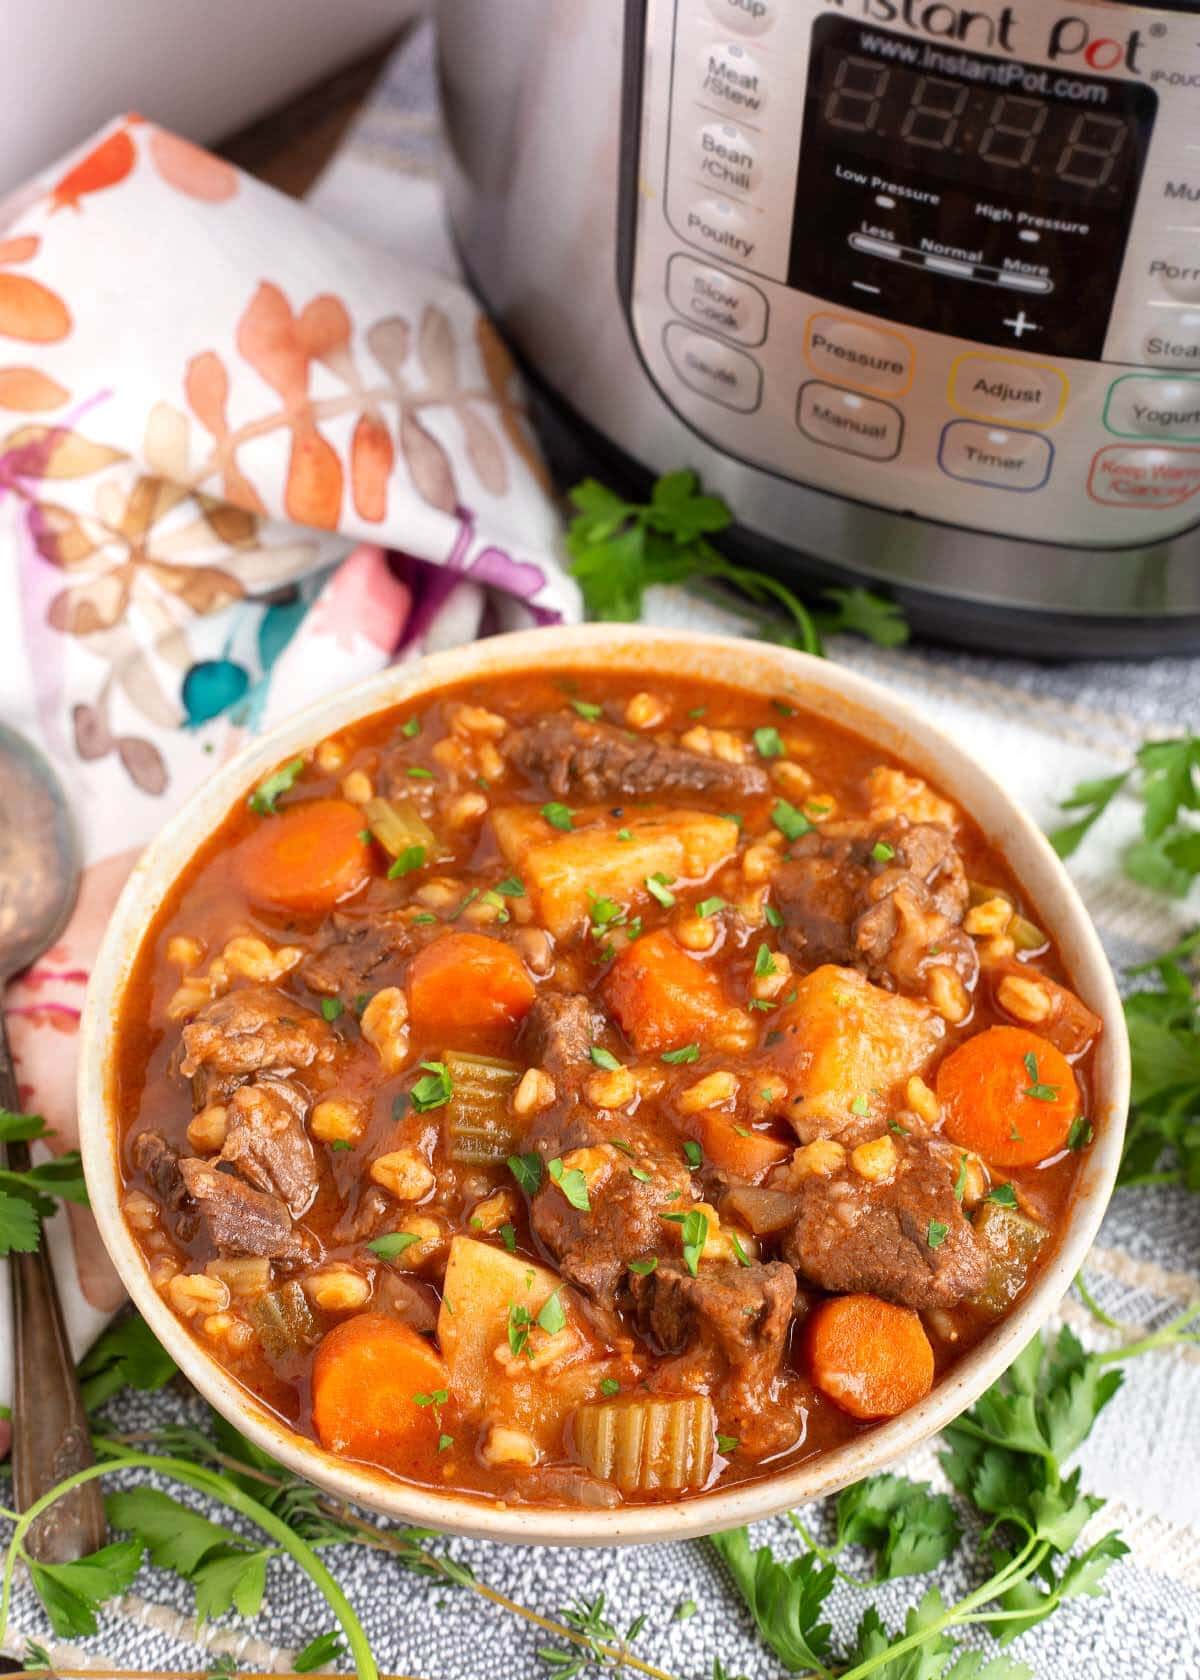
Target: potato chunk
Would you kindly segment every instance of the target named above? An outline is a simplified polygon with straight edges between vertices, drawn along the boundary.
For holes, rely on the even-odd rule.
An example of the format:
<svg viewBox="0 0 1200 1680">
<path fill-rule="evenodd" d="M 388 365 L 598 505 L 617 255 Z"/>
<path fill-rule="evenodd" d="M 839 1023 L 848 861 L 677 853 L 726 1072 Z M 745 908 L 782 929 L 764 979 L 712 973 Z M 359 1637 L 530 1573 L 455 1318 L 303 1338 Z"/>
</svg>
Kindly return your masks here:
<svg viewBox="0 0 1200 1680">
<path fill-rule="evenodd" d="M 795 1002 L 780 1012 L 773 1025 L 782 1035 L 772 1050 L 775 1064 L 788 1082 L 787 1115 L 803 1141 L 856 1129 L 874 1130 L 887 1115 L 897 1091 L 911 1076 L 922 1072 L 942 1042 L 946 1025 L 925 1002 L 889 993 L 865 980 L 857 971 L 826 964 L 800 981 Z"/>
<path fill-rule="evenodd" d="M 609 897 L 624 906 L 647 900 L 646 878 L 660 873 L 672 881 L 701 881 L 736 851 L 739 830 L 731 820 L 698 811 L 668 810 L 650 814 L 632 812 L 623 819 L 604 818 L 564 833 L 551 829 L 539 813 L 527 807 L 508 807 L 493 812 L 494 833 L 507 862 L 522 876 L 542 924 L 559 939 L 586 921 L 593 897 Z"/>
</svg>

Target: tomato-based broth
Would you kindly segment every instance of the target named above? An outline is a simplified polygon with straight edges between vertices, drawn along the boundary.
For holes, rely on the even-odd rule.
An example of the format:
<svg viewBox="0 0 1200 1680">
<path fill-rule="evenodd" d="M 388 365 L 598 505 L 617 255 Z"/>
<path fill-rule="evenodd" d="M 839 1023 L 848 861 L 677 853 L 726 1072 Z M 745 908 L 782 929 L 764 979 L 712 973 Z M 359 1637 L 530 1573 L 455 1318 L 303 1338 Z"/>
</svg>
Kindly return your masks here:
<svg viewBox="0 0 1200 1680">
<path fill-rule="evenodd" d="M 231 812 L 178 880 L 145 938 L 121 1009 L 116 1086 L 125 1215 L 157 1289 L 203 1348 L 292 1427 L 335 1453 L 414 1483 L 514 1502 L 599 1508 L 724 1488 L 814 1456 L 915 1403 L 1019 1298 L 1053 1247 L 1090 1134 L 1091 1054 L 1101 1023 L 1080 1001 L 1004 861 L 952 800 L 862 738 L 783 702 L 688 679 L 580 672 L 472 682 L 350 726 L 279 769 Z"/>
</svg>

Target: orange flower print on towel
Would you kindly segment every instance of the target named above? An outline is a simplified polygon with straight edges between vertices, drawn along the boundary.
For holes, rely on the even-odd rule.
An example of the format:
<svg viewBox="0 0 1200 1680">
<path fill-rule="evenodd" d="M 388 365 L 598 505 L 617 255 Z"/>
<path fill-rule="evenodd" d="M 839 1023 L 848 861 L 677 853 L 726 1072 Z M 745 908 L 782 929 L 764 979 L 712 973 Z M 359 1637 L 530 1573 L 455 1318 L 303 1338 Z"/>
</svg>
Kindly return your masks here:
<svg viewBox="0 0 1200 1680">
<path fill-rule="evenodd" d="M 65 173 L 52 189 L 50 209 L 56 211 L 68 207 L 79 212 L 83 196 L 113 187 L 130 175 L 137 159 L 133 142 L 126 128 L 120 128 L 110 134 Z"/>
<path fill-rule="evenodd" d="M 63 340 L 71 330 L 72 320 L 67 306 L 55 292 L 29 275 L 8 273 L 9 266 L 28 262 L 39 251 L 40 239 L 35 235 L 27 235 L 0 242 L 0 337 L 6 336 L 32 343 L 53 343 Z"/>
<path fill-rule="evenodd" d="M 214 204 L 225 202 L 238 192 L 238 174 L 232 166 L 192 143 L 168 131 L 151 126 L 148 131 L 148 148 L 151 159 L 161 178 L 170 186 L 194 199 Z"/>
</svg>

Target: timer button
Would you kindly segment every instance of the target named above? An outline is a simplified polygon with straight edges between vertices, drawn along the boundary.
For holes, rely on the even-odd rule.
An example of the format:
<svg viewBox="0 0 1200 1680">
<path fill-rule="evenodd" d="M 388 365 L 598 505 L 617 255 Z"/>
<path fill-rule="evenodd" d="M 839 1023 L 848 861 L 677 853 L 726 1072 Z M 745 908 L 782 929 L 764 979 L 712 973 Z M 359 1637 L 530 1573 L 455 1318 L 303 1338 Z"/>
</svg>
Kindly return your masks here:
<svg viewBox="0 0 1200 1680">
<path fill-rule="evenodd" d="M 763 377 L 761 369 L 752 357 L 716 339 L 694 331 L 680 322 L 670 322 L 664 330 L 664 349 L 676 375 L 693 391 L 738 412 L 751 413 L 761 402 Z"/>
<path fill-rule="evenodd" d="M 826 312 L 818 312 L 809 318 L 805 331 L 805 358 L 813 372 L 876 395 L 902 395 L 910 388 L 913 376 L 913 350 L 908 340 L 898 334 Z"/>
<path fill-rule="evenodd" d="M 1183 368 L 1200 367 L 1200 310 L 1181 310 L 1177 313 L 1164 310 L 1165 320 L 1146 335 L 1143 341 L 1144 359 L 1151 365 Z"/>
<path fill-rule="evenodd" d="M 998 428 L 967 421 L 953 421 L 944 426 L 939 445 L 938 464 L 947 475 L 965 482 L 1012 491 L 1031 492 L 1040 488 L 1048 481 L 1054 452 L 1051 443 L 1039 433 Z"/>
<path fill-rule="evenodd" d="M 762 174 L 755 140 L 733 122 L 712 119 L 699 129 L 695 143 L 696 166 L 705 183 L 721 193 L 745 194 L 753 192 L 760 182 Z"/>
<path fill-rule="evenodd" d="M 724 110 L 753 119 L 761 113 L 766 102 L 766 78 L 760 62 L 741 43 L 731 42 L 706 46 L 697 58 L 698 90 L 702 97 Z"/>
<path fill-rule="evenodd" d="M 781 7 L 781 0 L 708 0 L 708 6 L 712 15 L 735 33 L 746 35 L 762 35 L 776 24 Z"/>
<path fill-rule="evenodd" d="M 762 292 L 750 283 L 683 254 L 675 254 L 668 263 L 667 292 L 669 303 L 677 313 L 701 327 L 746 345 L 759 345 L 765 340 L 768 316 L 768 303 Z"/>
<path fill-rule="evenodd" d="M 892 460 L 899 454 L 904 428 L 903 415 L 894 405 L 813 380 L 802 386 L 798 395 L 797 424 L 804 436 L 819 444 L 878 461 Z"/>
<path fill-rule="evenodd" d="M 957 357 L 951 368 L 948 392 L 950 404 L 961 413 L 977 419 L 1000 421 L 1038 428 L 1054 426 L 1062 416 L 1068 391 L 1068 381 L 1061 371 L 1048 365 L 1002 356 L 968 353 Z"/>
<path fill-rule="evenodd" d="M 1094 501 L 1110 506 L 1162 508 L 1180 505 L 1200 492 L 1200 449 L 1176 449 L 1144 444 L 1105 446 L 1093 457 L 1087 485 L 1088 493 Z"/>
<path fill-rule="evenodd" d="M 1188 377 L 1126 375 L 1115 380 L 1108 391 L 1103 418 L 1104 426 L 1117 436 L 1170 439 L 1188 442 L 1200 442 L 1200 376 Z"/>
</svg>

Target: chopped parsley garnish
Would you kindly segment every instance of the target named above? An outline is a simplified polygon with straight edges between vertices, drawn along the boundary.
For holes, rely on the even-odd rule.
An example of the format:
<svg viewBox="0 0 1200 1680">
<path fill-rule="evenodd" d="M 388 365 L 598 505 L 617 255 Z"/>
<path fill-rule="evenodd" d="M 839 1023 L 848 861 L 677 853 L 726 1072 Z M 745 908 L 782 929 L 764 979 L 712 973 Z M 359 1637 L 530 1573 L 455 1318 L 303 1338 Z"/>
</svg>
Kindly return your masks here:
<svg viewBox="0 0 1200 1680">
<path fill-rule="evenodd" d="M 637 1181 L 644 1183 L 649 1182 L 652 1176 L 650 1172 L 635 1165 L 630 1167 L 629 1172 Z"/>
<path fill-rule="evenodd" d="M 662 1218 L 681 1226 L 683 1257 L 689 1273 L 695 1277 L 698 1273 L 698 1264 L 707 1240 L 709 1227 L 707 1217 L 695 1209 L 690 1212 L 663 1214 Z"/>
<path fill-rule="evenodd" d="M 537 1326 L 549 1335 L 557 1334 L 566 1327 L 566 1315 L 560 1299 L 560 1291 L 556 1289 L 546 1300 L 539 1312 L 536 1320 Z"/>
<path fill-rule="evenodd" d="M 426 1112 L 445 1106 L 453 1094 L 453 1082 L 445 1063 L 438 1061 L 424 1061 L 420 1064 L 425 1076 L 416 1081 L 410 1092 L 413 1107 L 419 1112 Z"/>
<path fill-rule="evenodd" d="M 638 1276 L 644 1276 L 653 1273 L 657 1267 L 658 1261 L 656 1255 L 645 1259 L 637 1259 L 627 1262 L 627 1269 Z"/>
<path fill-rule="evenodd" d="M 1077 1151 L 1082 1150 L 1091 1142 L 1093 1135 L 1093 1128 L 1085 1116 L 1079 1116 L 1072 1122 L 1067 1139 L 1067 1146 L 1070 1150 Z"/>
<path fill-rule="evenodd" d="M 446 1451 L 449 1447 L 453 1445 L 454 1437 L 446 1433 L 439 1434 L 437 1450 L 440 1453 Z"/>
<path fill-rule="evenodd" d="M 429 780 L 434 779 L 434 772 L 425 767 L 419 766 L 409 766 L 405 772 L 406 776 L 412 779 Z"/>
<path fill-rule="evenodd" d="M 632 1157 L 634 1153 L 631 1145 L 625 1140 L 613 1137 L 607 1140 L 611 1146 Z"/>
<path fill-rule="evenodd" d="M 533 1322 L 531 1315 L 526 1307 L 514 1303 L 510 1305 L 507 1318 L 507 1336 L 510 1352 L 515 1359 L 524 1355 L 531 1358 L 531 1351 L 528 1346 L 530 1330 Z"/>
<path fill-rule="evenodd" d="M 735 1258 L 739 1264 L 745 1267 L 751 1266 L 752 1262 L 736 1232 L 729 1232 L 730 1240 Z"/>
<path fill-rule="evenodd" d="M 400 728 L 400 734 L 404 737 L 410 739 L 414 738 L 421 732 L 421 723 L 419 718 L 414 716 L 406 721 Z"/>
<path fill-rule="evenodd" d="M 573 813 L 570 808 L 560 802 L 549 802 L 542 806 L 540 814 L 552 827 L 561 831 L 571 831 L 573 822 Z"/>
<path fill-rule="evenodd" d="M 627 827 L 623 827 L 617 831 L 616 837 L 618 841 L 625 842 L 631 841 L 633 837 L 631 832 Z"/>
<path fill-rule="evenodd" d="M 592 1062 L 597 1066 L 608 1071 L 618 1070 L 622 1065 L 610 1050 L 602 1046 L 592 1045 L 589 1052 Z"/>
<path fill-rule="evenodd" d="M 664 909 L 670 909 L 674 906 L 676 901 L 675 896 L 669 889 L 672 878 L 659 871 L 645 878 L 645 886 L 650 893 Z"/>
<path fill-rule="evenodd" d="M 541 1157 L 535 1153 L 508 1156 L 507 1163 L 510 1171 L 522 1190 L 531 1197 L 536 1193 L 542 1183 L 543 1165 Z"/>
<path fill-rule="evenodd" d="M 693 1140 L 686 1140 L 683 1144 L 683 1153 L 690 1170 L 697 1170 L 703 1163 L 703 1154 L 700 1144 Z"/>
<path fill-rule="evenodd" d="M 303 771 L 305 762 L 303 756 L 297 756 L 263 779 L 252 792 L 248 799 L 249 808 L 259 815 L 272 815 L 276 813 L 276 802 L 284 792 L 289 791 Z"/>
<path fill-rule="evenodd" d="M 364 828 L 358 832 L 358 838 L 362 844 L 367 845 L 373 842 L 374 836 L 369 828 Z"/>
<path fill-rule="evenodd" d="M 497 883 L 495 889 L 498 893 L 506 897 L 522 897 L 526 896 L 526 890 L 521 880 L 515 876 L 509 876 Z"/>
<path fill-rule="evenodd" d="M 760 943 L 758 947 L 753 970 L 755 977 L 766 977 L 776 973 L 777 967 L 774 956 L 769 947 L 764 943 Z"/>
<path fill-rule="evenodd" d="M 878 841 L 872 847 L 872 857 L 876 862 L 884 863 L 892 861 L 896 855 L 895 848 L 886 842 Z"/>
<path fill-rule="evenodd" d="M 936 1249 L 942 1245 L 948 1234 L 949 1227 L 945 1223 L 931 1219 L 928 1224 L 926 1240 L 929 1249 Z"/>
<path fill-rule="evenodd" d="M 569 704 L 579 716 L 589 721 L 595 721 L 603 715 L 603 708 L 600 704 L 579 699 L 572 699 Z"/>
<path fill-rule="evenodd" d="M 345 1139 L 334 1139 L 330 1145 L 331 1149 L 338 1152 L 344 1152 L 352 1150 L 354 1146 L 351 1142 Z"/>
<path fill-rule="evenodd" d="M 774 928 L 778 928 L 784 926 L 784 918 L 780 911 L 775 907 L 769 904 L 764 907 L 764 915 L 768 925 Z"/>
<path fill-rule="evenodd" d="M 337 1019 L 343 1011 L 343 1005 L 339 998 L 333 997 L 325 997 L 321 999 L 320 1010 L 325 1021 L 331 1023 Z"/>
<path fill-rule="evenodd" d="M 679 1064 L 695 1062 L 700 1057 L 700 1048 L 698 1043 L 693 1043 L 662 1053 L 661 1060 L 668 1064 Z"/>
<path fill-rule="evenodd" d="M 789 802 L 781 799 L 777 801 L 772 810 L 772 823 L 789 841 L 797 839 L 809 831 L 812 825 L 807 817 L 802 812 Z"/>
<path fill-rule="evenodd" d="M 602 1380 L 600 1385 L 600 1389 L 603 1394 L 610 1397 L 620 1392 L 620 1384 L 618 1380 L 610 1377 Z"/>
<path fill-rule="evenodd" d="M 1006 1207 L 1014 1207 L 1018 1205 L 1016 1193 L 1011 1183 L 1006 1182 L 995 1186 L 989 1191 L 985 1199 L 990 1202 Z"/>
<path fill-rule="evenodd" d="M 852 1101 L 850 1105 L 851 1110 L 856 1116 L 865 1117 L 869 1114 L 869 1103 L 868 1098 L 864 1095 L 858 1095 Z"/>
<path fill-rule="evenodd" d="M 381 1258 L 387 1260 L 396 1258 L 414 1244 L 421 1240 L 417 1234 L 401 1231 L 381 1236 L 367 1243 L 366 1247 Z"/>
<path fill-rule="evenodd" d="M 506 1251 L 511 1254 L 516 1251 L 516 1231 L 512 1224 L 506 1223 L 499 1228 L 499 1235 Z"/>
<path fill-rule="evenodd" d="M 594 932 L 602 932 L 609 927 L 619 925 L 625 920 L 626 909 L 610 897 L 590 894 L 591 902 L 589 915 Z"/>
<path fill-rule="evenodd" d="M 491 889 L 486 889 L 481 896 L 481 902 L 496 910 L 496 921 L 501 924 L 506 923 L 511 919 L 510 914 L 500 893 Z"/>
<path fill-rule="evenodd" d="M 547 1162 L 547 1169 L 552 1180 L 560 1189 L 570 1205 L 581 1212 L 590 1212 L 587 1183 L 583 1172 L 577 1168 L 565 1168 L 561 1158 L 556 1157 Z"/>
<path fill-rule="evenodd" d="M 1030 1050 L 1023 1059 L 1025 1068 L 1031 1082 L 1022 1094 L 1032 1099 L 1045 1102 L 1057 1101 L 1059 1094 L 1059 1087 L 1040 1082 L 1036 1054 Z"/>
<path fill-rule="evenodd" d="M 424 845 L 417 844 L 404 848 L 388 867 L 387 876 L 389 880 L 398 878 L 422 867 L 426 863 L 427 850 Z"/>
<path fill-rule="evenodd" d="M 773 726 L 764 726 L 754 730 L 753 739 L 755 747 L 760 756 L 767 758 L 781 757 L 785 755 L 786 749 L 777 729 Z"/>
<path fill-rule="evenodd" d="M 956 1200 L 961 1203 L 964 1197 L 967 1182 L 968 1164 L 968 1156 L 964 1151 L 960 1156 L 960 1161 L 958 1171 L 954 1185 L 953 1192 Z"/>
<path fill-rule="evenodd" d="M 697 901 L 695 908 L 695 915 L 700 918 L 708 918 L 716 914 L 725 907 L 725 900 L 717 895 Z"/>
<path fill-rule="evenodd" d="M 436 1408 L 447 1403 L 449 1397 L 447 1389 L 440 1389 L 427 1393 L 417 1393 L 412 1396 L 413 1402 L 421 1408 L 432 1407 Z"/>
<path fill-rule="evenodd" d="M 728 1455 L 735 1451 L 739 1444 L 739 1438 L 719 1433 L 716 1438 L 717 1449 L 723 1455 Z"/>
</svg>

